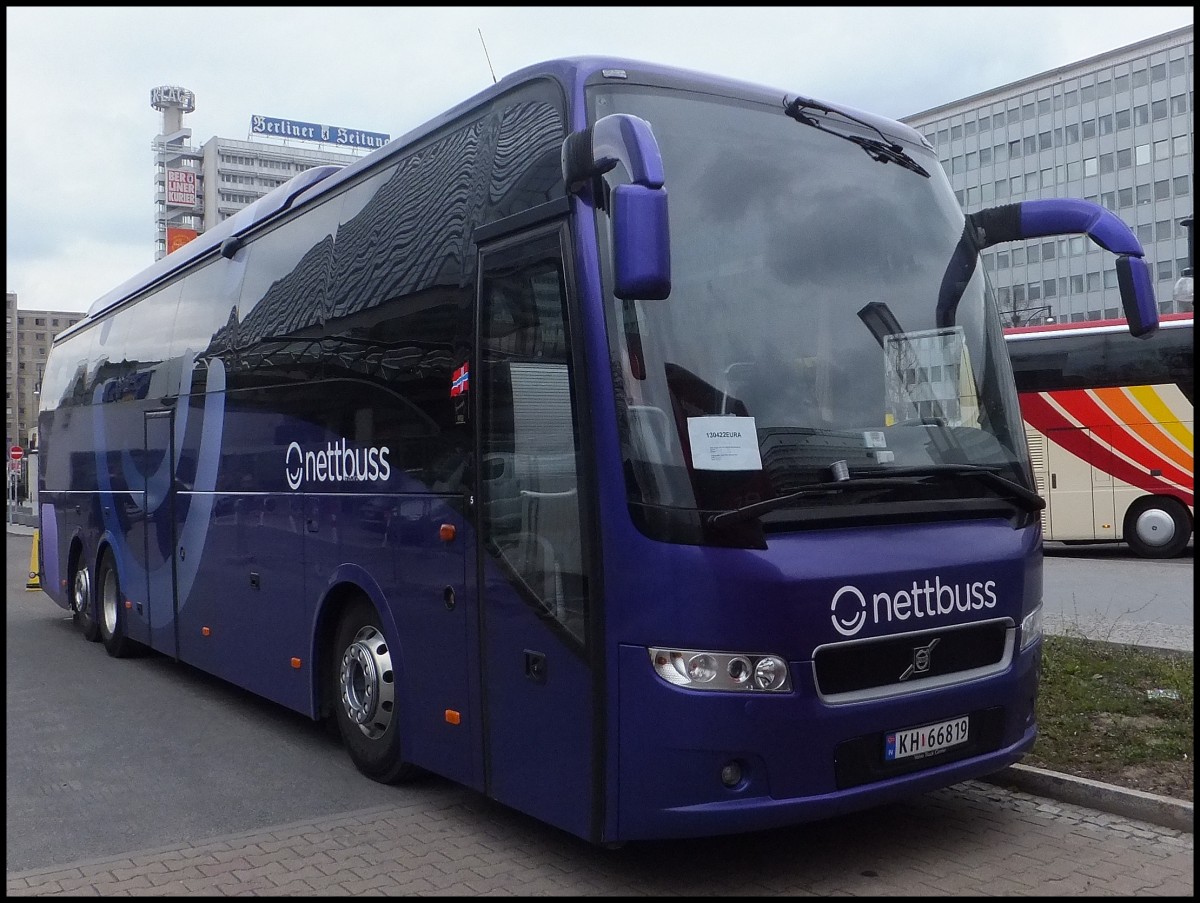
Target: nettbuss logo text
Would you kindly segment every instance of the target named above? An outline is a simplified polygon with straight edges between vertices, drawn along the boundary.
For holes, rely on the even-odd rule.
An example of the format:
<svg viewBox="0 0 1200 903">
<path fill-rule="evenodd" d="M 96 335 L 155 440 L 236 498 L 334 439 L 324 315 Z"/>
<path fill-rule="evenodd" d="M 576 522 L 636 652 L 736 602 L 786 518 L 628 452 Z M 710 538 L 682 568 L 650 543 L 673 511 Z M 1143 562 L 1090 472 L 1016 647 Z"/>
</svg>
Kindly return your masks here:
<svg viewBox="0 0 1200 903">
<path fill-rule="evenodd" d="M 331 442 L 323 449 L 306 451 L 295 441 L 288 446 L 285 456 L 285 475 L 290 489 L 297 490 L 304 482 L 356 482 L 385 481 L 390 477 L 389 447 L 352 448 L 343 438 L 340 442 Z"/>
<path fill-rule="evenodd" d="M 839 634 L 849 637 L 858 634 L 869 620 L 875 627 L 910 620 L 933 619 L 956 612 L 963 613 L 995 608 L 997 601 L 995 581 L 961 583 L 943 583 L 938 575 L 931 580 L 913 581 L 911 586 L 891 593 L 877 592 L 868 600 L 865 594 L 854 585 L 846 585 L 836 591 L 831 601 L 831 622 Z"/>
</svg>

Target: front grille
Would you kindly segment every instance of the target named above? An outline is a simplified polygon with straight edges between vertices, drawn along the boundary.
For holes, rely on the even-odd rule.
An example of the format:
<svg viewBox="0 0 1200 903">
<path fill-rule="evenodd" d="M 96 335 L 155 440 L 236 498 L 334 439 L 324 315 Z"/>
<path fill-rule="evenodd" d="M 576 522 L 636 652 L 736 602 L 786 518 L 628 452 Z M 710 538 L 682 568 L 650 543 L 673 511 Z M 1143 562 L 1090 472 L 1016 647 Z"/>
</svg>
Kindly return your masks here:
<svg viewBox="0 0 1200 903">
<path fill-rule="evenodd" d="M 985 622 L 830 645 L 819 648 L 814 655 L 813 667 L 817 689 L 824 701 L 831 703 L 856 701 L 918 691 L 974 678 L 1005 669 L 1011 660 L 1015 631 L 1012 620 L 1005 618 Z"/>
</svg>

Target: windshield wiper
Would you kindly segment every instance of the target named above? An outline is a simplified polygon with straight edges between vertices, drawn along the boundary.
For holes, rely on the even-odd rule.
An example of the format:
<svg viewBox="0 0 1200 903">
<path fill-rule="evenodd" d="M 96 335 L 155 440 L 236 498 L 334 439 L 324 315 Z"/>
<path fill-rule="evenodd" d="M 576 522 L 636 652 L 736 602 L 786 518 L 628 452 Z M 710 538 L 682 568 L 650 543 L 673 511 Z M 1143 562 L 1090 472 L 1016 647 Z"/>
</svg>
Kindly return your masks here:
<svg viewBox="0 0 1200 903">
<path fill-rule="evenodd" d="M 789 102 L 785 99 L 784 111 L 786 115 L 805 125 L 812 127 L 859 145 L 870 156 L 877 161 L 883 163 L 893 162 L 924 177 L 929 178 L 929 173 L 904 151 L 901 145 L 887 140 L 886 136 L 875 126 L 864 120 L 842 111 L 822 104 L 814 100 L 798 96 Z M 831 129 L 812 116 L 805 113 L 804 110 L 816 110 L 826 114 L 837 115 L 870 129 L 880 136 L 878 140 Z"/>
<path fill-rule="evenodd" d="M 970 476 L 1001 490 L 1024 510 L 1031 512 L 1043 510 L 1046 502 L 1038 493 L 1002 476 L 987 467 L 964 464 L 929 465 L 891 468 L 884 470 L 857 471 L 843 479 L 814 483 L 798 491 L 738 508 L 709 515 L 706 522 L 713 527 L 738 523 L 785 506 L 806 496 L 851 490 L 884 488 L 894 485 L 897 480 L 939 476 Z"/>
</svg>

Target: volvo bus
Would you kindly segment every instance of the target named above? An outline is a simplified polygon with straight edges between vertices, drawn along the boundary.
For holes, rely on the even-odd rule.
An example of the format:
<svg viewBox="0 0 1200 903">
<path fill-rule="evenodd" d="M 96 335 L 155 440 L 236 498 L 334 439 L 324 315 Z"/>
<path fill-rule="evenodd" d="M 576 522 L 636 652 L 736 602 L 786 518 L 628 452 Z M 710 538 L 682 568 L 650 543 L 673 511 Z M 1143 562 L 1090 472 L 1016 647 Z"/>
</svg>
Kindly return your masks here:
<svg viewBox="0 0 1200 903">
<path fill-rule="evenodd" d="M 147 650 L 201 669 L 304 715 L 335 721 L 351 760 L 368 778 L 392 784 L 433 772 L 596 844 L 762 830 L 864 808 L 988 774 L 1018 760 L 1033 745 L 1041 642 L 1041 511 L 995 298 L 977 261 L 982 247 L 1044 235 L 1083 233 L 1115 257 L 1132 333 L 1152 335 L 1157 315 L 1141 245 L 1121 220 L 1087 201 L 1042 199 L 964 215 L 930 145 L 904 124 L 798 94 L 636 61 L 588 57 L 552 61 L 522 70 L 348 166 L 310 169 L 104 295 L 51 348 L 41 398 L 41 586 L 114 656 Z"/>
<path fill-rule="evenodd" d="M 1042 514 L 1044 540 L 1072 543 L 1125 542 L 1139 557 L 1165 558 L 1179 555 L 1192 539 L 1194 519 L 1194 374 L 1193 313 L 1164 314 L 1158 332 L 1149 343 L 1132 339 L 1124 322 L 1108 320 L 1009 328 L 1006 334 L 1038 488 L 1048 504 Z"/>
</svg>

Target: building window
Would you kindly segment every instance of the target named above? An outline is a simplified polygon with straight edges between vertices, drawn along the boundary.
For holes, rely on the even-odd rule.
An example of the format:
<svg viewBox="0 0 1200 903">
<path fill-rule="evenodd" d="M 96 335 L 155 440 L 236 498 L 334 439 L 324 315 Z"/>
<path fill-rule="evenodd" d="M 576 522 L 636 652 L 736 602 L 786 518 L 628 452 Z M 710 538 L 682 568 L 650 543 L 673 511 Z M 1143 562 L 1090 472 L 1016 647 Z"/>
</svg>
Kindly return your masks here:
<svg viewBox="0 0 1200 903">
<path fill-rule="evenodd" d="M 1038 263 L 1040 260 L 1040 244 L 1033 244 L 1026 247 L 1027 262 L 1031 264 Z"/>
<path fill-rule="evenodd" d="M 1071 144 L 1078 143 L 1080 139 L 1079 124 L 1069 124 L 1064 127 L 1064 134 L 1066 143 Z"/>
<path fill-rule="evenodd" d="M 1172 77 L 1186 75 L 1186 60 L 1181 57 L 1169 61 L 1170 74 Z"/>
<path fill-rule="evenodd" d="M 1142 224 L 1137 226 L 1136 232 L 1139 242 L 1144 246 L 1153 242 L 1154 228 L 1153 224 Z"/>
<path fill-rule="evenodd" d="M 1188 152 L 1188 135 L 1180 135 L 1172 138 L 1172 152 L 1173 156 L 1185 156 Z"/>
<path fill-rule="evenodd" d="M 980 115 L 978 122 L 978 128 L 981 133 L 986 132 L 991 130 L 991 120 L 989 115 Z"/>
<path fill-rule="evenodd" d="M 996 255 L 996 266 L 998 269 L 1002 268 L 1006 269 L 1010 266 L 1009 259 L 1009 253 L 1006 251 L 998 251 Z"/>
<path fill-rule="evenodd" d="M 1077 105 L 1079 101 L 1077 90 L 1066 90 L 1063 95 L 1065 107 L 1072 107 Z"/>
<path fill-rule="evenodd" d="M 1125 93 L 1129 91 L 1130 78 L 1128 74 L 1117 76 L 1114 80 L 1114 93 Z"/>
<path fill-rule="evenodd" d="M 1167 67 L 1165 63 L 1150 66 L 1150 79 L 1152 83 L 1157 82 L 1165 81 L 1167 77 Z"/>
<path fill-rule="evenodd" d="M 1041 248 L 1041 255 L 1043 260 L 1046 261 L 1056 258 L 1056 245 L 1054 240 L 1050 240 L 1042 243 Z"/>
<path fill-rule="evenodd" d="M 1153 198 L 1152 187 L 1149 183 L 1136 185 L 1136 200 L 1138 205 L 1142 205 L 1151 203 Z"/>
<path fill-rule="evenodd" d="M 1132 72 L 1132 86 L 1136 88 L 1144 86 L 1148 83 L 1148 72 L 1144 69 L 1140 69 Z"/>
<path fill-rule="evenodd" d="M 1039 173 L 1035 171 L 1025 174 L 1025 191 L 1028 193 L 1035 193 L 1040 185 L 1039 177 Z"/>
<path fill-rule="evenodd" d="M 1151 162 L 1151 146 L 1148 144 L 1143 144 L 1135 147 L 1134 152 L 1135 160 L 1135 164 L 1140 166 Z"/>
<path fill-rule="evenodd" d="M 1117 169 L 1127 169 L 1132 167 L 1133 163 L 1133 152 L 1131 148 L 1126 148 L 1122 149 L 1118 149 L 1116 153 Z"/>
<path fill-rule="evenodd" d="M 1011 259 L 1013 267 L 1025 265 L 1026 261 L 1026 257 L 1025 248 L 1021 247 L 1016 247 L 1011 250 Z"/>
<path fill-rule="evenodd" d="M 1115 111 L 1115 119 L 1116 127 L 1118 131 L 1124 130 L 1130 128 L 1131 124 L 1131 111 L 1127 109 Z"/>
<path fill-rule="evenodd" d="M 1144 104 L 1133 107 L 1134 121 L 1135 125 L 1140 126 L 1149 123 L 1149 108 Z"/>
<path fill-rule="evenodd" d="M 1157 274 L 1159 280 L 1170 280 L 1173 276 L 1173 262 L 1169 260 L 1164 261 L 1159 261 L 1157 264 Z"/>
<path fill-rule="evenodd" d="M 1036 154 L 1038 149 L 1038 142 L 1036 136 L 1028 136 L 1024 139 L 1023 150 L 1026 155 Z"/>
<path fill-rule="evenodd" d="M 1155 227 L 1159 240 L 1169 240 L 1172 236 L 1171 222 L 1164 220 L 1156 223 Z"/>
<path fill-rule="evenodd" d="M 1173 178 L 1173 184 L 1174 194 L 1177 196 L 1184 196 L 1189 194 L 1189 177 L 1186 175 Z"/>
<path fill-rule="evenodd" d="M 1088 291 L 1098 291 L 1101 287 L 1101 280 L 1099 272 L 1088 272 L 1086 276 L 1087 287 Z"/>
<path fill-rule="evenodd" d="M 978 154 L 978 161 L 980 165 L 989 165 L 992 161 L 992 147 L 984 147 L 979 149 Z"/>
<path fill-rule="evenodd" d="M 1095 100 L 1095 85 L 1082 85 L 1080 91 L 1080 96 L 1081 102 L 1085 103 L 1090 102 Z"/>
<path fill-rule="evenodd" d="M 1031 120 L 1036 116 L 1035 104 L 1032 102 L 1023 104 L 1022 109 L 1022 118 L 1025 120 Z"/>
<path fill-rule="evenodd" d="M 1164 99 L 1152 101 L 1151 108 L 1151 120 L 1156 121 L 1166 119 L 1168 114 L 1168 101 Z"/>
<path fill-rule="evenodd" d="M 1113 121 L 1112 116 L 1108 114 L 1098 117 L 1097 123 L 1098 127 L 1098 133 L 1101 135 L 1111 134 L 1113 130 Z"/>
<path fill-rule="evenodd" d="M 1170 198 L 1170 185 L 1169 180 L 1159 180 L 1154 183 L 1154 196 L 1155 200 L 1164 200 Z"/>
<path fill-rule="evenodd" d="M 1134 202 L 1133 188 L 1122 188 L 1118 190 L 1118 208 L 1132 207 Z"/>
<path fill-rule="evenodd" d="M 1181 115 L 1186 114 L 1187 110 L 1186 94 L 1173 95 L 1170 99 L 1170 109 L 1171 115 Z"/>
<path fill-rule="evenodd" d="M 1070 277 L 1071 291 L 1072 294 L 1082 294 L 1085 292 L 1084 275 L 1074 275 Z"/>
<path fill-rule="evenodd" d="M 1055 297 L 1056 293 L 1056 285 L 1054 279 L 1043 280 L 1042 287 L 1042 295 L 1047 298 Z"/>
<path fill-rule="evenodd" d="M 959 140 L 962 136 L 962 125 L 953 125 L 950 129 L 950 136 L 951 140 Z"/>
<path fill-rule="evenodd" d="M 1083 140 L 1087 140 L 1096 137 L 1096 124 L 1095 120 L 1089 119 L 1082 122 L 1081 126 L 1082 130 L 1082 136 Z"/>
<path fill-rule="evenodd" d="M 1046 132 L 1039 133 L 1037 140 L 1039 150 L 1047 150 L 1052 148 L 1052 133 L 1048 131 Z"/>
<path fill-rule="evenodd" d="M 993 155 L 995 164 L 1005 162 L 1008 158 L 1008 146 L 1005 144 L 1000 144 L 993 147 Z"/>
<path fill-rule="evenodd" d="M 1083 159 L 1083 173 L 1085 177 L 1094 176 L 1098 174 L 1098 163 L 1097 158 L 1093 157 Z"/>
</svg>

